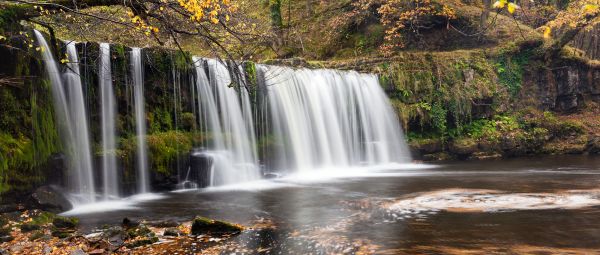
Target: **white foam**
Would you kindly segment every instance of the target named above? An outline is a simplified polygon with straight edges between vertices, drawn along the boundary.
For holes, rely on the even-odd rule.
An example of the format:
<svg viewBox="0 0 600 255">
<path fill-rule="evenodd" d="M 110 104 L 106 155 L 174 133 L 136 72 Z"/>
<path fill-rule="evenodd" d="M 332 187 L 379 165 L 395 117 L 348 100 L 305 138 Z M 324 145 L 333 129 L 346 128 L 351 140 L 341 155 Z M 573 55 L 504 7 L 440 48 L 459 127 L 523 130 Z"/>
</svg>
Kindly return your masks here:
<svg viewBox="0 0 600 255">
<path fill-rule="evenodd" d="M 282 180 L 295 183 L 318 183 L 335 181 L 336 179 L 353 178 L 386 177 L 418 176 L 431 174 L 430 173 L 419 171 L 411 171 L 414 170 L 420 170 L 436 168 L 436 165 L 408 163 L 402 164 L 393 163 L 395 164 L 389 164 L 372 166 L 354 167 L 326 167 L 302 171 L 283 177 Z"/>
<path fill-rule="evenodd" d="M 572 209 L 577 209 L 600 205 L 600 190 L 571 190 L 554 193 L 508 193 L 496 190 L 456 189 L 446 189 L 437 191 L 418 194 L 414 197 L 401 200 L 391 204 L 387 207 L 392 213 L 404 215 L 418 215 L 424 213 L 431 214 L 431 212 L 443 211 L 466 212 L 494 212 L 524 210 Z"/>
<path fill-rule="evenodd" d="M 147 201 L 161 199 L 166 196 L 160 194 L 154 193 L 144 193 L 135 195 L 121 199 L 113 200 L 109 200 L 100 202 L 84 204 L 75 205 L 73 209 L 59 214 L 65 216 L 70 216 L 87 214 L 103 212 L 111 211 L 124 210 L 130 210 L 139 209 L 136 205 L 142 202 Z"/>
</svg>

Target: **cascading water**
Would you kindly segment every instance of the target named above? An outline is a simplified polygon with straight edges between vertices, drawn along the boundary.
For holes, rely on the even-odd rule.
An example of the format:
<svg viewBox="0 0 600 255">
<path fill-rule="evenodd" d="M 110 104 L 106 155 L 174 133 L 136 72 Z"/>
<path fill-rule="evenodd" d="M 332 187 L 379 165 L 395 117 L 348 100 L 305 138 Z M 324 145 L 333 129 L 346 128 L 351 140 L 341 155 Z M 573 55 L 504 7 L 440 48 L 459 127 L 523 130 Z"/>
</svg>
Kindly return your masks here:
<svg viewBox="0 0 600 255">
<path fill-rule="evenodd" d="M 115 127 L 116 113 L 116 102 L 113 89 L 110 53 L 110 45 L 107 43 L 100 43 L 100 50 L 99 83 L 101 99 L 101 115 L 102 143 L 103 155 L 102 159 L 103 177 L 103 193 L 104 199 L 109 199 L 119 197 L 116 155 L 115 156 L 116 144 L 116 131 Z"/>
<path fill-rule="evenodd" d="M 45 63 L 45 67 L 52 85 L 51 87 L 57 123 L 63 123 L 59 125 L 61 137 L 63 137 L 65 149 L 67 153 L 69 174 L 68 189 L 73 195 L 73 203 L 82 203 L 93 202 L 95 199 L 95 189 L 92 174 L 93 173 L 89 141 L 89 136 L 81 82 L 79 75 L 79 67 L 77 53 L 73 43 L 68 43 L 67 48 L 67 53 L 69 56 L 69 67 L 64 76 L 68 88 L 68 94 L 59 71 L 58 65 L 53 56 L 50 48 L 42 34 L 38 31 L 34 29 L 34 33 L 41 48 L 42 56 Z"/>
<path fill-rule="evenodd" d="M 143 66 L 140 48 L 132 48 L 131 57 L 131 62 L 132 74 L 134 90 L 135 112 L 137 139 L 138 144 L 137 148 L 138 152 L 137 159 L 137 168 L 138 175 L 137 177 L 138 193 L 145 193 L 149 192 L 148 160 L 147 156 L 146 135 L 145 105 L 144 92 L 144 87 Z"/>
<path fill-rule="evenodd" d="M 205 154 L 212 157 L 214 164 L 210 182 L 211 186 L 255 180 L 260 178 L 255 148 L 255 138 L 251 120 L 250 106 L 247 92 L 239 93 L 234 87 L 230 87 L 232 81 L 227 67 L 216 60 L 204 60 L 194 57 L 193 60 L 195 64 L 197 77 L 196 84 L 196 91 L 198 95 L 198 106 L 201 119 L 200 128 L 203 132 L 212 135 L 212 140 L 207 149 L 211 151 Z M 205 75 L 204 64 L 208 65 L 210 79 Z"/>
<path fill-rule="evenodd" d="M 302 69 L 294 70 L 289 68 L 258 65 L 257 69 L 263 73 L 268 92 L 267 96 L 272 132 L 284 149 L 275 155 L 282 159 L 276 169 L 292 169 L 302 171 L 323 168 L 331 168 L 406 162 L 411 160 L 402 135 L 402 131 L 397 118 L 375 75 L 361 74 L 354 72 L 341 72 L 330 70 L 314 70 Z"/>
</svg>

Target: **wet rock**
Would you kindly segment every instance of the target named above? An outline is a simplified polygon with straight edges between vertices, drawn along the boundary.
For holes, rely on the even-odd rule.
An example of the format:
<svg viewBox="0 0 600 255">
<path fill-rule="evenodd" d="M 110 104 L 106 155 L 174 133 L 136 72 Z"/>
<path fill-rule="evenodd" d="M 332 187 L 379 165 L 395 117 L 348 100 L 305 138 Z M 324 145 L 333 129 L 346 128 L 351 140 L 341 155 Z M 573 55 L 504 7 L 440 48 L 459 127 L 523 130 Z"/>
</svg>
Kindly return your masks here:
<svg viewBox="0 0 600 255">
<path fill-rule="evenodd" d="M 140 221 L 130 219 L 126 217 L 122 220 L 122 227 L 126 229 L 133 228 L 134 228 L 140 225 Z"/>
<path fill-rule="evenodd" d="M 164 230 L 163 236 L 170 236 L 177 237 L 183 235 L 182 231 L 181 231 L 177 228 L 168 228 Z"/>
<path fill-rule="evenodd" d="M 213 163 L 213 156 L 204 152 L 204 149 L 200 148 L 196 148 L 190 152 L 189 161 L 190 159 L 190 168 L 187 170 L 190 172 L 185 172 L 185 179 L 192 182 L 196 183 L 200 188 L 207 187 L 210 183 L 210 175 Z"/>
<path fill-rule="evenodd" d="M 63 229 L 72 229 L 76 228 L 79 222 L 79 220 L 77 218 L 73 217 L 66 217 L 58 216 L 53 219 L 52 223 L 56 228 Z"/>
<path fill-rule="evenodd" d="M 118 227 L 112 227 L 104 230 L 101 235 L 102 239 L 107 240 L 108 244 L 109 247 L 105 247 L 105 248 L 113 250 L 123 245 L 127 237 L 127 233 L 123 230 L 123 228 L 116 226 Z"/>
<path fill-rule="evenodd" d="M 243 227 L 230 223 L 222 221 L 214 220 L 208 218 L 197 216 L 193 221 L 191 229 L 191 235 L 198 235 L 210 233 L 218 233 L 216 234 L 225 233 L 238 233 L 242 231 Z"/>
<path fill-rule="evenodd" d="M 31 196 L 31 205 L 32 207 L 56 213 L 66 211 L 72 209 L 72 205 L 59 188 L 52 186 L 43 186 L 35 190 L 35 191 Z"/>
</svg>

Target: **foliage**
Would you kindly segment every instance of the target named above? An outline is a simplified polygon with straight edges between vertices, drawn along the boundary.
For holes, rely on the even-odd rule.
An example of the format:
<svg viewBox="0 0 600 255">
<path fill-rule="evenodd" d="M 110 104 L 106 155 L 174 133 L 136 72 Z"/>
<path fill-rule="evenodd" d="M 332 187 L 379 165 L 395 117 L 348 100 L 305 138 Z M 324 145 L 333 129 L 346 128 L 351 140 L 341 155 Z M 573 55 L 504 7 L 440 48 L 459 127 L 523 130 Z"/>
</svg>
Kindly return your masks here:
<svg viewBox="0 0 600 255">
<path fill-rule="evenodd" d="M 499 54 L 496 64 L 496 71 L 498 74 L 499 82 L 506 87 L 512 96 L 516 96 L 519 92 L 522 84 L 522 80 L 523 74 L 525 70 L 525 66 L 529 63 L 531 56 L 533 50 L 527 49 L 523 50 L 502 52 Z"/>
<path fill-rule="evenodd" d="M 381 23 L 386 27 L 385 44 L 380 47 L 385 55 L 390 55 L 394 50 L 405 47 L 402 38 L 402 34 L 406 29 L 417 33 L 421 30 L 432 25 L 447 23 L 451 20 L 456 18 L 456 14 L 454 10 L 448 6 L 440 2 L 435 2 L 431 0 L 418 0 L 412 1 L 393 0 L 389 1 L 385 1 L 377 11 L 381 16 Z"/>
</svg>

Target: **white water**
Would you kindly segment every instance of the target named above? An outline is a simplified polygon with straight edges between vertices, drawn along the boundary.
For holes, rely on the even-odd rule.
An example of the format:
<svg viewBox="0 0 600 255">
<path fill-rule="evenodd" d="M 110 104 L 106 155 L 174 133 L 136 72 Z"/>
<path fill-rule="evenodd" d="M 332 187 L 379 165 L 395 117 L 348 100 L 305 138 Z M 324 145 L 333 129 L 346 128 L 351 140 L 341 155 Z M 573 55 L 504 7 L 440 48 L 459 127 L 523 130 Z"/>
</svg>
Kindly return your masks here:
<svg viewBox="0 0 600 255">
<path fill-rule="evenodd" d="M 36 38 L 42 50 L 41 51 L 45 64 L 45 68 L 52 85 L 51 88 L 53 99 L 55 113 L 61 136 L 63 138 L 68 160 L 68 172 L 69 180 L 67 184 L 67 188 L 73 195 L 74 203 L 80 203 L 93 202 L 95 199 L 95 189 L 92 174 L 93 173 L 89 141 L 89 136 L 81 83 L 79 75 L 79 65 L 75 47 L 73 43 L 69 43 L 67 47 L 67 52 L 69 55 L 69 68 L 64 75 L 65 83 L 61 78 L 57 63 L 48 44 L 42 34 L 38 31 L 34 30 Z M 66 84 L 69 88 L 64 88 Z"/>
<path fill-rule="evenodd" d="M 144 87 L 143 66 L 140 48 L 132 48 L 131 57 L 131 62 L 132 74 L 134 90 L 135 112 L 137 139 L 138 144 L 137 149 L 138 150 L 137 157 L 137 171 L 138 175 L 137 177 L 138 193 L 145 193 L 149 192 L 149 183 L 148 164 L 146 140 L 145 141 L 146 133 L 145 102 L 144 93 Z"/>
<path fill-rule="evenodd" d="M 119 197 L 119 192 L 117 170 L 117 165 L 115 152 L 116 146 L 116 131 L 115 127 L 116 113 L 116 102 L 113 89 L 110 53 L 110 45 L 106 43 L 100 43 L 100 50 L 99 83 L 101 99 L 101 118 L 102 140 L 102 150 L 104 154 L 102 158 L 103 194 L 104 199 L 111 199 Z"/>
<path fill-rule="evenodd" d="M 93 176 L 93 169 L 88 122 L 80 73 L 79 60 L 76 47 L 75 42 L 68 42 L 66 50 L 69 62 L 64 76 L 66 87 L 68 94 L 70 121 L 70 125 L 73 131 L 73 135 L 75 140 L 75 145 L 72 156 L 75 160 L 76 158 L 74 167 L 79 170 L 74 172 L 75 178 L 80 185 L 78 193 L 85 194 L 86 200 L 90 201 L 94 201 L 95 195 L 95 190 Z"/>
<path fill-rule="evenodd" d="M 253 127 L 247 123 L 251 123 L 251 114 L 243 114 L 250 112 L 249 100 L 247 92 L 238 93 L 235 88 L 230 87 L 231 81 L 227 67 L 216 60 L 207 60 L 210 77 L 209 80 L 204 71 L 204 60 L 194 57 L 193 60 L 195 64 L 197 76 L 196 85 L 198 97 L 198 108 L 200 115 L 200 130 L 212 135 L 211 143 L 206 146 L 212 156 L 214 164 L 210 182 L 211 186 L 251 181 L 260 178 L 259 170 L 257 166 L 257 159 L 254 144 L 255 139 Z M 239 103 L 241 97 L 243 104 Z"/>
<path fill-rule="evenodd" d="M 292 169 L 298 171 L 312 171 L 320 169 L 338 169 L 353 166 L 368 166 L 395 163 L 405 163 L 411 160 L 409 152 L 403 138 L 402 129 L 394 112 L 375 75 L 329 70 L 319 70 L 297 69 L 258 65 L 257 69 L 264 73 L 265 81 L 268 91 L 268 100 L 272 134 L 284 149 L 276 157 L 280 159 L 279 169 Z"/>
</svg>

